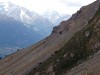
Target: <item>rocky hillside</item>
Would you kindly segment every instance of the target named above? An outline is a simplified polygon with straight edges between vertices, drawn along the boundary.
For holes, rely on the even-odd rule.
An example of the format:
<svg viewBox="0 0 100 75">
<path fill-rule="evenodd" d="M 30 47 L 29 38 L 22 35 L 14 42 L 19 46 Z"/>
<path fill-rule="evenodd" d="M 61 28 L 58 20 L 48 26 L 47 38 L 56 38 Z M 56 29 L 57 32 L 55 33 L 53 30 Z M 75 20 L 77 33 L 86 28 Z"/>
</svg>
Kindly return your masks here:
<svg viewBox="0 0 100 75">
<path fill-rule="evenodd" d="M 71 38 L 71 39 L 67 40 L 69 41 L 67 42 L 57 51 L 46 61 L 44 63 L 40 63 L 38 67 L 34 68 L 33 71 L 30 72 L 29 75 L 85 75 L 85 72 L 88 72 L 89 74 L 90 75 L 90 74 L 95 75 L 99 75 L 100 73 L 100 68 L 98 66 L 100 65 L 98 60 L 100 60 L 98 57 L 99 56 L 94 56 L 95 53 L 99 51 L 100 49 L 100 2 L 99 0 L 97 4 L 98 6 L 98 10 L 97 10 L 92 18 L 88 20 L 87 24 L 86 25 L 85 27 L 84 25 L 85 23 L 83 25 L 82 29 L 78 30 Z M 96 2 L 92 4 L 85 7 L 81 8 L 81 10 L 76 13 L 78 14 L 73 15 L 73 17 L 71 19 L 75 20 L 73 21 L 77 20 L 76 16 L 77 17 L 84 17 L 85 19 L 83 19 L 85 22 L 86 17 L 86 15 L 89 16 L 92 14 L 86 14 L 87 12 L 87 7 L 88 8 L 90 9 L 90 6 L 93 10 L 94 6 L 92 5 L 96 4 Z M 83 68 L 81 63 L 83 63 L 83 66 L 89 64 L 89 68 L 88 66 L 84 67 Z M 63 33 L 59 28 L 60 32 L 58 33 L 62 34 Z M 83 21 L 80 21 L 82 20 L 78 21 L 78 23 Z M 92 66 L 94 62 L 94 64 L 97 64 L 93 66 Z M 75 66 L 79 66 L 75 68 L 74 68 Z M 97 69 L 97 71 L 93 71 L 96 69 Z M 91 10 L 88 10 L 88 11 L 92 11 Z M 56 32 L 56 31 L 57 30 L 53 31 Z M 91 62 L 91 63 L 88 62 L 92 61 Z M 79 65 L 80 63 L 81 65 L 81 66 Z M 79 28 L 78 26 L 77 29 Z M 92 58 L 93 55 L 94 57 Z M 84 63 L 87 62 L 89 63 Z M 74 23 L 76 22 L 72 22 Z M 87 69 L 88 67 L 88 71 Z"/>
<path fill-rule="evenodd" d="M 4 59 L 0 60 L 0 75 L 67 75 L 69 71 L 69 75 L 75 75 L 75 74 L 71 74 L 70 72 L 72 72 L 72 70 L 76 69 L 74 67 L 82 63 L 87 60 L 88 61 L 90 59 L 90 57 L 92 58 L 92 55 L 93 55 L 100 50 L 100 0 L 95 1 L 95 2 L 87 6 L 82 7 L 77 13 L 73 15 L 69 20 L 61 22 L 60 25 L 56 27 L 55 26 L 51 34 L 52 34 L 39 42 L 31 46 L 21 50 L 20 50 L 6 57 L 6 58 L 4 58 Z M 80 74 L 76 74 L 76 75 L 84 75 L 81 73 Z M 100 69 L 98 68 L 98 71 L 100 71 Z M 80 72 L 79 70 L 78 72 Z M 97 74 L 94 74 L 97 75 Z M 77 71 L 77 69 L 76 70 Z"/>
</svg>

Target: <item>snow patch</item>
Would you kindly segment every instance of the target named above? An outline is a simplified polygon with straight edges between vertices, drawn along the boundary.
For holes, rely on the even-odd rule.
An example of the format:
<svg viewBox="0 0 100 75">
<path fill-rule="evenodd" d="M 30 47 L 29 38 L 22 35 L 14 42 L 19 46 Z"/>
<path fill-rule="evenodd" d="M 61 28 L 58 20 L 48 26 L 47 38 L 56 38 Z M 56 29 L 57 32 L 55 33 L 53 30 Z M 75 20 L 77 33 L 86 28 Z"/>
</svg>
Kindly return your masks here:
<svg viewBox="0 0 100 75">
<path fill-rule="evenodd" d="M 56 19 L 59 19 L 61 17 L 57 16 L 56 15 Z"/>
<path fill-rule="evenodd" d="M 27 27 L 30 28 L 30 25 L 26 24 L 23 24 Z"/>
<path fill-rule="evenodd" d="M 3 3 L 5 11 L 8 11 L 9 9 L 9 5 L 6 1 L 5 3 Z"/>
<path fill-rule="evenodd" d="M 24 18 L 28 19 L 26 20 L 31 20 L 31 17 L 30 17 L 21 9 L 20 17 L 23 22 L 25 22 L 25 19 Z"/>
<path fill-rule="evenodd" d="M 36 27 L 34 27 L 35 32 L 36 31 L 38 31 L 40 30 Z"/>
</svg>

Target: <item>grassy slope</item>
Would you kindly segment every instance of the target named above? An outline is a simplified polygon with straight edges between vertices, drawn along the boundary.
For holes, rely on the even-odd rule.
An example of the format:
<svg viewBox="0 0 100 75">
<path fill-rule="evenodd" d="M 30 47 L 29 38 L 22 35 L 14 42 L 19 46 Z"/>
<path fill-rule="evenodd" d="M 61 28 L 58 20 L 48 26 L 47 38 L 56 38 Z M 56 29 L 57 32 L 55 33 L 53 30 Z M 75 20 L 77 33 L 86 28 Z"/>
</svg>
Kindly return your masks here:
<svg viewBox="0 0 100 75">
<path fill-rule="evenodd" d="M 50 64 L 54 65 L 53 66 L 53 71 L 55 74 L 56 75 L 60 75 L 65 71 L 70 69 L 75 66 L 79 64 L 79 62 L 86 60 L 88 56 L 93 54 L 99 50 L 100 48 L 100 46 L 95 47 L 94 45 L 96 45 L 99 41 L 100 43 L 100 27 L 97 27 L 96 24 L 100 18 L 100 9 L 99 9 L 93 18 L 89 21 L 87 26 L 81 30 L 74 34 L 74 35 L 60 50 L 54 53 L 56 54 L 52 55 L 52 57 L 48 59 L 48 60 L 41 64 L 39 66 L 29 73 L 29 75 L 33 75 L 37 72 L 40 72 L 40 75 L 47 75 L 46 72 Z"/>
</svg>

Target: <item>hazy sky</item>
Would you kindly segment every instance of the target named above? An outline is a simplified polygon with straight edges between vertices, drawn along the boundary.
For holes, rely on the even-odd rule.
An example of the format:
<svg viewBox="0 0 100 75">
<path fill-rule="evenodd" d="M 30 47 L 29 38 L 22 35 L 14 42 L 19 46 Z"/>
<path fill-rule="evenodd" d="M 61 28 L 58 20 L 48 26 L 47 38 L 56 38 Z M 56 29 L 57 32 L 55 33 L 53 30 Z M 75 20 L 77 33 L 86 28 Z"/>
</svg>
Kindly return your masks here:
<svg viewBox="0 0 100 75">
<path fill-rule="evenodd" d="M 17 4 L 24 7 L 28 8 L 29 10 L 37 12 L 41 14 L 43 12 L 49 9 L 52 9 L 57 11 L 61 13 L 71 14 L 77 12 L 75 11 L 79 10 L 79 8 L 83 6 L 93 2 L 93 1 L 97 1 L 95 0 L 0 0 L 0 2 L 4 1 L 2 2 L 7 1 L 5 2 L 9 1 L 13 3 Z"/>
</svg>

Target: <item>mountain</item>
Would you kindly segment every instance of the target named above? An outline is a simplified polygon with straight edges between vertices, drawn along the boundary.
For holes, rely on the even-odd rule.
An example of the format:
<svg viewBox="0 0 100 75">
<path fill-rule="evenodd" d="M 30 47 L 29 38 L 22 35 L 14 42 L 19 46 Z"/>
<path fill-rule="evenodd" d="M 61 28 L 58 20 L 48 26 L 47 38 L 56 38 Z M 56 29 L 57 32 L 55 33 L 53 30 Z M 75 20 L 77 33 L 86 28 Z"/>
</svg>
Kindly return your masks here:
<svg viewBox="0 0 100 75">
<path fill-rule="evenodd" d="M 31 28 L 26 27 L 23 23 L 15 20 L 11 17 L 8 17 L 8 16 L 4 14 L 0 14 L 0 48 L 5 48 L 6 48 L 6 51 L 5 49 L 2 51 L 4 52 L 0 52 L 2 54 L 6 54 L 6 53 L 7 49 L 7 46 L 9 48 L 15 48 L 17 50 L 15 47 L 21 48 L 26 47 L 34 43 L 35 43 L 44 38 L 44 37 L 45 36 L 40 33 L 36 31 Z M 12 49 L 10 51 L 8 48 L 9 52 L 7 54 L 9 54 Z"/>
<path fill-rule="evenodd" d="M 3 2 L 1 3 L 0 4 L 0 11 L 2 14 L 6 14 L 8 17 L 12 17 L 13 18 L 17 21 L 24 23 L 25 26 L 30 27 L 34 29 L 36 29 L 36 31 L 37 31 L 44 35 L 45 36 L 49 35 L 51 33 L 52 29 L 54 26 L 48 19 L 44 18 L 37 13 L 32 11 L 32 12 L 27 9 L 23 7 L 21 7 L 17 5 L 13 4 L 9 2 Z M 39 24 L 38 26 L 37 20 L 41 22 Z M 40 28 L 43 27 L 42 29 Z"/>
<path fill-rule="evenodd" d="M 48 10 L 42 14 L 41 15 L 46 18 L 52 23 L 56 26 L 59 25 L 60 22 L 64 20 L 68 20 L 66 19 L 70 18 L 70 15 L 66 14 L 60 14 L 56 11 L 50 9 Z"/>
<path fill-rule="evenodd" d="M 29 46 L 30 45 L 37 42 L 50 34 L 54 26 L 48 19 L 42 17 L 38 14 L 32 11 L 32 12 L 27 9 L 23 7 L 21 7 L 17 5 L 13 4 L 9 2 L 1 2 L 0 5 L 0 56 L 4 57 L 4 56 L 14 52 L 18 49 Z"/>
<path fill-rule="evenodd" d="M 29 44 L 30 41 L 31 44 L 35 42 L 36 43 L 39 39 L 45 37 L 43 35 L 37 32 L 32 29 L 27 27 L 22 23 L 15 20 L 14 19 L 3 14 L 0 14 L 0 18 L 1 16 L 0 21 L 0 46 L 4 47 L 2 46 L 6 47 L 4 46 L 8 46 L 12 47 L 10 46 L 20 47 L 24 47 Z"/>
<path fill-rule="evenodd" d="M 23 7 L 13 4 L 9 2 L 1 2 L 0 5 L 0 16 L 1 18 L 0 23 L 0 27 L 4 29 L 5 30 L 0 29 L 1 33 L 0 38 L 1 36 L 0 43 L 0 55 L 4 54 L 3 55 L 3 56 L 7 54 L 9 54 L 16 51 L 19 48 L 26 47 L 31 44 L 34 43 L 35 43 L 42 39 L 50 34 L 52 30 L 55 25 L 58 25 L 59 22 L 68 17 L 64 16 L 63 17 L 57 12 L 52 10 L 50 13 L 50 11 L 46 12 L 44 16 L 43 15 L 39 15 L 39 14 L 33 11 L 29 11 L 29 10 Z M 16 26 L 20 27 L 18 28 L 20 29 L 16 29 Z M 9 34 L 10 36 L 6 39 L 6 35 L 7 37 Z M 23 36 L 24 38 L 25 36 L 26 38 L 22 40 Z M 59 18 L 56 19 L 57 15 Z M 34 35 L 34 40 L 32 39 L 33 37 Z M 31 36 L 30 37 L 26 37 L 27 36 Z M 17 39 L 14 37 L 18 37 Z M 14 31 L 14 32 L 11 31 L 15 30 Z M 11 33 L 13 35 L 10 35 Z M 19 26 L 18 24 L 19 22 Z M 20 41 L 19 39 L 20 37 Z M 17 42 L 18 40 L 18 44 Z M 3 23 L 4 22 L 6 23 Z"/>
<path fill-rule="evenodd" d="M 0 60 L 0 75 L 83 75 L 88 73 L 94 75 L 100 75 L 100 69 L 99 67 L 100 63 L 99 59 L 100 60 L 99 56 L 100 54 L 100 17 L 100 0 L 98 0 L 94 2 L 93 3 L 83 7 L 78 11 L 74 14 L 72 16 L 69 20 L 65 21 L 62 21 L 59 25 L 59 26 L 54 27 L 52 32 L 50 35 L 39 42 L 33 45 L 26 48 L 20 50 L 10 55 L 5 58 Z M 86 63 L 88 62 L 89 64 Z"/>
<path fill-rule="evenodd" d="M 62 20 L 66 20 L 71 16 L 67 14 L 60 14 L 56 11 L 52 10 L 48 10 L 42 14 L 40 15 L 37 13 L 33 11 L 29 11 L 29 10 L 23 7 L 21 7 L 17 5 L 13 4 L 9 2 L 1 2 L 0 5 L 0 11 L 2 14 L 6 14 L 8 17 L 12 17 L 13 18 L 17 21 L 24 23 L 24 25 L 28 27 L 32 27 L 34 29 L 39 30 L 37 31 L 41 33 L 45 36 L 46 36 L 50 34 L 54 26 L 57 26 Z"/>
</svg>

